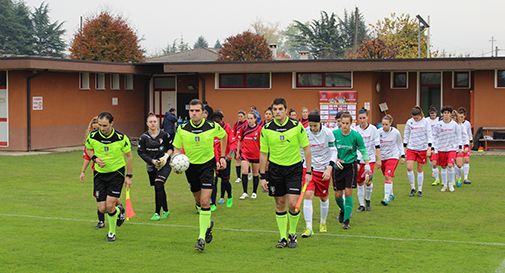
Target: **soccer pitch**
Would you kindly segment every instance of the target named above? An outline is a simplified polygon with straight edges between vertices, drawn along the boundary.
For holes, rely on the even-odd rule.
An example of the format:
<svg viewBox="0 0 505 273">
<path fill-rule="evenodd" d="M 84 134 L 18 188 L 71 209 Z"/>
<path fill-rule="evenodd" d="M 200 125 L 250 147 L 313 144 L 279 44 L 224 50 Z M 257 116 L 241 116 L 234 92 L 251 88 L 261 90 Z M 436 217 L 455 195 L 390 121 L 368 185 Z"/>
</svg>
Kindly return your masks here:
<svg viewBox="0 0 505 273">
<path fill-rule="evenodd" d="M 132 191 L 132 200 L 137 216 L 118 229 L 116 243 L 106 243 L 106 229 L 97 230 L 95 201 L 92 197 L 92 172 L 88 170 L 85 184 L 79 182 L 82 151 L 57 154 L 16 157 L 0 157 L 0 272 L 497 272 L 505 271 L 505 248 L 503 206 L 505 157 L 472 157 L 470 176 L 473 185 L 464 185 L 453 193 L 439 191 L 440 187 L 432 187 L 428 169 L 425 173 L 424 197 L 408 197 L 409 189 L 404 165 L 399 166 L 394 188 L 396 199 L 386 208 L 380 204 L 383 194 L 382 174 L 376 173 L 371 212 L 353 213 L 351 229 L 344 231 L 336 219 L 339 210 L 331 197 L 327 234 L 318 234 L 319 201 L 314 199 L 314 237 L 306 239 L 298 237 L 299 246 L 295 249 L 276 249 L 274 245 L 278 239 L 273 199 L 261 192 L 256 200 L 237 200 L 242 191 L 241 185 L 233 182 L 236 177 L 232 170 L 234 205 L 230 210 L 221 204 L 213 215 L 215 225 L 213 242 L 206 246 L 204 253 L 196 253 L 193 248 L 198 234 L 198 218 L 195 212 L 193 199 L 184 176 L 171 174 L 166 187 L 171 214 L 168 219 L 157 222 L 148 221 L 154 209 L 154 193 L 148 182 L 144 164 L 135 153 L 134 179 Z M 298 228 L 299 235 L 303 230 L 305 224 L 302 215 Z"/>
</svg>

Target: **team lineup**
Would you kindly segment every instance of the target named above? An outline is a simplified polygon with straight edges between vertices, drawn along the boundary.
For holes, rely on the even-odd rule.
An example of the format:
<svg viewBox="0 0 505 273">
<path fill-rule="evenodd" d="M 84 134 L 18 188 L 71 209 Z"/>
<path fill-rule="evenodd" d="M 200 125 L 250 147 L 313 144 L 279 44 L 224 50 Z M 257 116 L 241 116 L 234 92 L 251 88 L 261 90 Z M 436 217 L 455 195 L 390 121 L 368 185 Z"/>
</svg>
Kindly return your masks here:
<svg viewBox="0 0 505 273">
<path fill-rule="evenodd" d="M 212 214 L 220 204 L 232 209 L 234 201 L 232 196 L 231 169 L 235 164 L 236 182 L 242 184 L 241 200 L 258 198 L 258 188 L 273 197 L 275 202 L 275 219 L 279 233 L 276 248 L 294 248 L 298 247 L 297 226 L 302 212 L 305 225 L 301 238 L 309 238 L 314 234 L 313 213 L 313 200 L 316 196 L 320 201 L 319 233 L 328 232 L 327 220 L 330 208 L 330 183 L 333 187 L 336 205 L 339 209 L 336 217 L 344 230 L 351 228 L 352 212 L 365 213 L 372 211 L 372 194 L 376 180 L 373 173 L 380 169 L 384 177 L 384 196 L 378 204 L 389 206 L 395 198 L 393 188 L 396 169 L 399 163 L 405 163 L 411 191 L 407 193 L 410 197 L 423 197 L 424 165 L 430 163 L 434 187 L 441 185 L 441 192 L 454 192 L 456 187 L 472 183 L 469 179 L 470 147 L 473 141 L 471 125 L 466 119 L 466 110 L 461 107 L 455 110 L 450 106 L 443 106 L 439 116 L 436 108 L 431 107 L 427 118 L 420 106 L 413 107 L 403 133 L 393 126 L 394 118 L 386 113 L 377 127 L 369 122 L 369 109 L 358 110 L 356 121 L 349 112 L 339 112 L 335 117 L 337 128 L 330 128 L 322 123 L 318 110 L 309 111 L 308 107 L 302 107 L 300 120 L 295 109 L 289 109 L 285 98 L 276 98 L 264 113 L 263 118 L 253 105 L 248 112 L 240 110 L 237 114 L 237 120 L 232 126 L 224 121 L 225 114 L 196 99 L 189 101 L 189 120 L 177 126 L 177 119 L 164 117 L 162 129 L 156 115 L 150 113 L 146 120 L 147 131 L 138 138 L 138 155 L 145 163 L 150 184 L 154 190 L 155 210 L 150 220 L 155 221 L 169 218 L 170 213 L 165 185 L 172 171 L 185 174 L 193 198 L 199 221 L 199 232 L 194 248 L 201 253 L 213 239 L 213 226 Z M 133 158 L 130 138 L 114 128 L 114 118 L 111 113 L 103 112 L 91 120 L 87 131 L 80 180 L 84 181 L 84 174 L 90 163 L 93 170 L 93 195 L 96 200 L 98 221 L 96 228 L 109 228 L 105 238 L 110 242 L 116 241 L 116 228 L 125 222 L 125 210 L 120 201 L 123 184 L 128 192 L 133 180 Z M 353 188 L 357 190 L 358 208 L 353 208 Z M 249 191 L 249 183 L 252 179 L 252 192 Z"/>
</svg>

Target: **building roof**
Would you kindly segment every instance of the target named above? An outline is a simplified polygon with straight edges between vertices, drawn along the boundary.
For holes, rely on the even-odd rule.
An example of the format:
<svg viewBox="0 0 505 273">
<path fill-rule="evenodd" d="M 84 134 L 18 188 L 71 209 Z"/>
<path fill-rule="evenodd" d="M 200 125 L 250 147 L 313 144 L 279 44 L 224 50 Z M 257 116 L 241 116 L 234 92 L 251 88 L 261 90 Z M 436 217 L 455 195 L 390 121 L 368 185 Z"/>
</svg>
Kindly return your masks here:
<svg viewBox="0 0 505 273">
<path fill-rule="evenodd" d="M 182 52 L 174 53 L 162 56 L 147 59 L 146 62 L 150 63 L 183 62 L 212 62 L 217 61 L 219 49 L 211 48 L 198 48 Z"/>
<path fill-rule="evenodd" d="M 419 59 L 390 59 L 386 60 L 352 59 L 314 60 L 287 60 L 244 62 L 168 62 L 164 63 L 164 73 L 182 73 L 186 72 L 203 73 L 212 73 L 219 72 L 223 73 L 244 72 L 275 72 L 279 73 L 290 72 L 313 72 L 336 71 L 415 71 L 478 70 L 484 70 L 505 69 L 505 57 L 497 57 L 493 58 L 441 58 Z"/>
</svg>

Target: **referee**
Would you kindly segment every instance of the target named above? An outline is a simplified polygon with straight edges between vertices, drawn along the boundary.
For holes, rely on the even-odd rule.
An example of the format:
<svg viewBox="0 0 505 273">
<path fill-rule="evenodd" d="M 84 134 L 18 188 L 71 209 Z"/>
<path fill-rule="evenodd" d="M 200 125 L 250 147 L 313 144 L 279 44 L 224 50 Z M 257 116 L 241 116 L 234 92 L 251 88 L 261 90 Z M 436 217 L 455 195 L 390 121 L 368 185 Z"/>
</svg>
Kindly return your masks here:
<svg viewBox="0 0 505 273">
<path fill-rule="evenodd" d="M 133 166 L 132 162 L 131 145 L 129 138 L 124 134 L 118 131 L 113 128 L 113 117 L 111 113 L 107 112 L 103 112 L 98 115 L 98 120 L 99 130 L 92 131 L 88 136 L 85 144 L 87 153 L 95 163 L 95 169 L 97 173 L 94 177 L 94 185 L 96 198 L 98 203 L 99 211 L 103 213 L 107 212 L 106 216 L 108 225 L 107 241 L 112 242 L 116 240 L 116 223 L 119 227 L 124 221 L 124 209 L 120 206 L 115 205 L 119 200 L 124 182 L 126 187 L 130 187 L 132 183 L 132 170 Z M 125 155 L 128 160 L 125 162 Z"/>
<path fill-rule="evenodd" d="M 268 191 L 270 196 L 275 197 L 276 209 L 276 219 L 280 235 L 280 239 L 277 243 L 276 247 L 283 248 L 287 246 L 291 248 L 297 247 L 297 241 L 296 230 L 300 215 L 295 208 L 299 196 L 301 192 L 303 167 L 300 147 L 302 147 L 306 161 L 306 168 L 307 170 L 305 178 L 307 183 L 312 179 L 311 156 L 310 147 L 307 134 L 301 123 L 299 121 L 288 118 L 286 112 L 287 104 L 284 98 L 275 98 L 272 104 L 272 108 L 274 120 L 266 124 L 261 131 L 260 142 L 260 167 L 261 185 L 264 191 Z M 267 161 L 268 161 L 268 180 L 265 173 Z M 289 216 L 286 210 L 286 204 L 289 209 Z"/>
<path fill-rule="evenodd" d="M 216 168 L 219 170 L 226 168 L 227 163 L 225 155 L 228 139 L 226 132 L 220 125 L 216 123 L 203 118 L 204 105 L 199 99 L 192 99 L 189 104 L 189 109 L 190 121 L 178 127 L 173 144 L 174 148 L 174 156 L 180 153 L 183 149 L 191 164 L 185 173 L 197 206 L 201 208 L 199 214 L 199 235 L 195 247 L 196 251 L 203 251 L 206 243 L 212 242 L 212 233 L 213 221 L 211 221 L 210 199 L 214 185 L 214 173 Z M 221 155 L 217 163 L 214 157 L 214 138 L 221 138 Z"/>
</svg>

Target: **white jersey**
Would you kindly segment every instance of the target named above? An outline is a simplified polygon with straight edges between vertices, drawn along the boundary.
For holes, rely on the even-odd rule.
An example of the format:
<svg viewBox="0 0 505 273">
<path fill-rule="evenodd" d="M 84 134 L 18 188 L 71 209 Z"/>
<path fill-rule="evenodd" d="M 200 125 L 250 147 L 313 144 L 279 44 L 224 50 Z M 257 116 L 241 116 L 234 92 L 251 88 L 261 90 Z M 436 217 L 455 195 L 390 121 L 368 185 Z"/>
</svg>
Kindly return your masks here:
<svg viewBox="0 0 505 273">
<path fill-rule="evenodd" d="M 460 128 L 460 134 L 461 140 L 463 144 L 469 146 L 470 142 L 469 142 L 470 140 L 465 127 L 464 123 L 458 124 L 460 123 L 457 123 Z"/>
<path fill-rule="evenodd" d="M 405 123 L 404 136 L 404 144 L 408 149 L 418 151 L 424 151 L 428 149 L 429 145 L 433 143 L 433 137 L 431 129 L 431 126 L 427 120 L 423 118 L 419 121 L 415 121 L 412 117 Z"/>
<path fill-rule="evenodd" d="M 471 127 L 471 123 L 469 121 L 465 120 L 463 124 L 465 129 L 465 131 L 469 139 L 469 141 L 473 141 L 473 135 Z"/>
<path fill-rule="evenodd" d="M 463 141 L 461 131 L 461 127 L 456 122 L 452 120 L 447 123 L 443 121 L 439 121 L 435 127 L 434 140 L 434 146 L 435 152 L 439 152 L 458 151 L 459 147 L 463 145 Z"/>
<path fill-rule="evenodd" d="M 429 116 L 425 118 L 429 123 L 431 128 L 432 134 L 433 137 L 434 129 L 435 125 L 440 121 L 439 117 L 434 118 L 436 119 L 431 119 Z"/>
<path fill-rule="evenodd" d="M 404 150 L 401 135 L 398 129 L 391 127 L 387 133 L 383 128 L 377 129 L 380 137 L 380 145 L 381 159 L 383 160 L 394 159 L 398 159 L 404 155 Z"/>
<path fill-rule="evenodd" d="M 321 126 L 321 130 L 319 132 L 315 133 L 310 130 L 310 128 L 306 128 L 306 130 L 309 140 L 312 158 L 312 167 L 314 171 L 323 172 L 325 171 L 328 165 L 329 167 L 330 161 L 336 162 L 338 157 L 337 156 L 337 150 L 334 143 L 335 139 L 332 130 L 324 126 Z M 305 162 L 304 160 L 304 168 L 305 166 Z"/>
<path fill-rule="evenodd" d="M 364 143 L 368 153 L 370 163 L 376 162 L 376 149 L 380 147 L 380 137 L 377 129 L 374 125 L 370 124 L 364 129 L 362 129 L 359 125 L 355 128 L 358 133 L 362 136 Z M 357 154 L 357 158 L 360 162 L 361 163 L 365 163 L 363 162 L 361 153 L 358 150 Z"/>
</svg>

